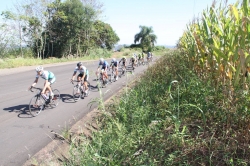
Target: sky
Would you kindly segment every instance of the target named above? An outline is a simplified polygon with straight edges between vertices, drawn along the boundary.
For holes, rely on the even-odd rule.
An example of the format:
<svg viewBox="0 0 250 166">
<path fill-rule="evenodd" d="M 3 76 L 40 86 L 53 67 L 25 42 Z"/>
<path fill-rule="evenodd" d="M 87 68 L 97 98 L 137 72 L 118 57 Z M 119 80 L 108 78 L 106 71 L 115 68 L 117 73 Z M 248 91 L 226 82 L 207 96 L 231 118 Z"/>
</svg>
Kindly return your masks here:
<svg viewBox="0 0 250 166">
<path fill-rule="evenodd" d="M 104 12 L 101 19 L 106 23 L 110 24 L 113 29 L 120 38 L 119 44 L 125 44 L 129 45 L 134 43 L 134 35 L 140 32 L 139 25 L 150 27 L 152 27 L 154 33 L 157 37 L 157 41 L 156 45 L 162 45 L 175 46 L 178 40 L 186 29 L 186 25 L 191 22 L 195 18 L 201 18 L 201 14 L 204 9 L 211 6 L 213 0 L 100 0 L 103 4 Z M 7 0 L 0 0 L 0 13 L 5 10 L 13 8 L 13 2 L 19 1 Z M 228 0 L 228 4 L 234 4 L 237 0 Z M 222 0 L 217 0 L 218 4 Z"/>
</svg>

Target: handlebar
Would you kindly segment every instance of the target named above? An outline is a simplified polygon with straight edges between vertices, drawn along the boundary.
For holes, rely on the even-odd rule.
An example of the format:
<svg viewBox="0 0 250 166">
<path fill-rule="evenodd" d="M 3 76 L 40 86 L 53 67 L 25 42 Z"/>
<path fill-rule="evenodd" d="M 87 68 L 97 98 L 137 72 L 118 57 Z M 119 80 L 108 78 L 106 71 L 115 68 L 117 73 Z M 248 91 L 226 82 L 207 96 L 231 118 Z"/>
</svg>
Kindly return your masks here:
<svg viewBox="0 0 250 166">
<path fill-rule="evenodd" d="M 37 89 L 36 90 L 42 91 L 42 88 L 39 88 L 31 86 L 30 91 L 33 92 L 35 92 L 31 90 L 33 89 Z"/>
<path fill-rule="evenodd" d="M 77 83 L 81 82 L 81 86 L 83 84 L 82 81 L 72 80 L 71 79 L 71 83 L 74 84 L 74 82 L 79 82 Z"/>
</svg>

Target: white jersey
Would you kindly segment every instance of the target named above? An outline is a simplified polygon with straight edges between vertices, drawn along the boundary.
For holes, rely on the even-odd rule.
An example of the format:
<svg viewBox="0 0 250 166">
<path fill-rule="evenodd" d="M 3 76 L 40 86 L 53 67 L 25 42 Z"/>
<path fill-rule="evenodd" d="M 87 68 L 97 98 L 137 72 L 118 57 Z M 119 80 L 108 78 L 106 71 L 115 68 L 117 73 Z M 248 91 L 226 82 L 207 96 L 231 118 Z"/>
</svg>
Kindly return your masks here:
<svg viewBox="0 0 250 166">
<path fill-rule="evenodd" d="M 39 76 L 44 79 L 47 80 L 53 79 L 55 77 L 53 73 L 49 71 L 44 70 L 42 74 L 40 75 L 36 75 L 36 78 L 39 78 Z"/>
<path fill-rule="evenodd" d="M 79 73 L 81 74 L 86 73 L 84 74 L 88 75 L 88 71 L 85 66 L 81 66 L 80 70 L 78 67 L 75 68 L 74 73 L 80 72 Z"/>
</svg>

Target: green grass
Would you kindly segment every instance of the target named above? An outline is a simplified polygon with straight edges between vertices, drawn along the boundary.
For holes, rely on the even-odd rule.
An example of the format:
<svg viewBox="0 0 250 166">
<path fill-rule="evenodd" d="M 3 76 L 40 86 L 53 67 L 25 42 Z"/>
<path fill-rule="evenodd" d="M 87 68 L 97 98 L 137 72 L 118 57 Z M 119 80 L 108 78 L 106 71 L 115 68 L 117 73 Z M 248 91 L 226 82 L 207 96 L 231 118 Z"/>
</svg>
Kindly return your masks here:
<svg viewBox="0 0 250 166">
<path fill-rule="evenodd" d="M 249 157 L 250 155 L 249 142 L 250 138 L 249 127 L 249 106 L 248 102 L 250 95 L 239 90 L 235 90 L 235 98 L 238 101 L 229 100 L 223 91 L 215 91 L 209 80 L 202 80 L 186 66 L 187 64 L 184 57 L 177 51 L 170 51 L 163 57 L 141 77 L 137 79 L 136 85 L 132 88 L 127 90 L 125 94 L 121 96 L 110 105 L 106 105 L 103 115 L 99 117 L 99 130 L 93 133 L 91 141 L 81 135 L 83 141 L 76 140 L 71 143 L 71 157 L 63 163 L 65 165 L 153 165 L 250 165 Z"/>
<path fill-rule="evenodd" d="M 96 50 L 92 50 L 89 56 L 79 57 L 75 58 L 71 57 L 72 58 L 50 58 L 46 59 L 32 58 L 20 58 L 22 57 L 14 58 L 8 58 L 0 59 L 0 69 L 9 68 L 13 68 L 17 67 L 26 66 L 40 65 L 57 63 L 64 62 L 76 61 L 91 60 L 96 60 L 100 58 L 101 57 L 107 58 L 111 57 L 112 53 L 111 51 Z"/>
<path fill-rule="evenodd" d="M 98 50 L 93 50 L 91 51 L 89 56 L 80 57 L 74 58 L 50 58 L 46 59 L 30 58 L 20 58 L 22 57 L 14 58 L 8 58 L 0 59 L 0 69 L 10 68 L 14 68 L 23 66 L 27 66 L 40 65 L 57 63 L 75 61 L 95 60 L 96 60 L 100 58 L 100 57 L 109 58 L 115 55 L 114 57 L 116 57 L 118 56 L 114 53 L 110 51 L 104 51 L 100 49 L 96 49 Z M 126 56 L 131 57 L 133 53 L 140 53 L 138 50 L 125 48 L 124 50 L 123 48 L 122 54 L 118 57 L 121 58 L 122 56 Z M 166 50 L 159 50 L 155 52 L 156 54 L 154 55 L 161 55 L 168 51 L 168 49 L 164 49 Z"/>
</svg>

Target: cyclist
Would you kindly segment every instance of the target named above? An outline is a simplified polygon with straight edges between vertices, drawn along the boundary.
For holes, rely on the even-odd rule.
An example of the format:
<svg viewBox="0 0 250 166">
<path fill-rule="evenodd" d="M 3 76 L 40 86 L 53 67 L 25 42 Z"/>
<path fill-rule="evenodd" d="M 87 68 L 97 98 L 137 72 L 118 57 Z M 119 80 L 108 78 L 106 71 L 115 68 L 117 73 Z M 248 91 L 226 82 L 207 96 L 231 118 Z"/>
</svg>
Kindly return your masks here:
<svg viewBox="0 0 250 166">
<path fill-rule="evenodd" d="M 118 78 L 118 69 L 119 61 L 114 58 L 113 58 L 111 62 L 110 68 L 111 66 L 112 68 L 112 70 L 115 71 L 115 78 L 117 82 Z"/>
<path fill-rule="evenodd" d="M 100 66 L 101 68 L 102 66 L 101 71 L 103 75 L 102 76 L 103 78 L 101 79 L 105 80 L 108 79 L 107 72 L 108 67 L 109 69 L 109 65 L 107 61 L 106 61 L 102 58 L 100 58 L 99 64 L 97 70 L 96 75 L 98 79 L 98 73 L 99 75 Z M 104 81 L 104 83 L 107 83 L 107 81 Z"/>
<path fill-rule="evenodd" d="M 126 69 L 126 66 L 127 60 L 125 56 L 124 55 L 120 61 L 119 60 L 119 65 L 121 61 L 123 66 L 122 69 L 123 73 L 123 75 Z"/>
<path fill-rule="evenodd" d="M 130 60 L 130 61 L 132 64 L 133 71 L 135 68 L 134 66 L 136 59 L 134 56 L 135 55 L 133 55 Z"/>
<path fill-rule="evenodd" d="M 147 56 L 147 60 L 149 63 L 149 59 L 150 60 L 152 56 L 151 52 L 148 52 Z"/>
<path fill-rule="evenodd" d="M 79 73 L 79 75 L 77 77 L 77 81 L 82 82 L 83 79 L 84 82 L 85 90 L 84 94 L 85 92 L 85 96 L 87 96 L 88 92 L 88 86 L 87 82 L 89 77 L 89 72 L 85 66 L 83 66 L 82 62 L 78 62 L 76 68 L 74 70 L 72 77 L 71 82 L 73 81 L 75 76 L 78 71 Z"/>
<path fill-rule="evenodd" d="M 121 60 L 120 59 L 119 63 L 122 62 L 122 64 L 126 69 L 126 66 L 127 60 L 125 56 L 123 56 Z"/>
<path fill-rule="evenodd" d="M 138 62 L 142 61 L 142 56 L 139 52 L 138 57 Z"/>
<path fill-rule="evenodd" d="M 151 63 L 153 60 L 153 55 L 151 51 Z"/>
<path fill-rule="evenodd" d="M 55 82 L 56 78 L 54 74 L 52 72 L 45 70 L 44 70 L 42 66 L 37 66 L 35 70 L 36 70 L 37 74 L 34 82 L 31 86 L 30 88 L 29 86 L 29 90 L 34 86 L 37 84 L 39 77 L 43 78 L 44 80 L 45 78 L 44 88 L 43 88 L 41 93 L 44 97 L 45 93 L 45 92 L 49 91 L 49 100 L 47 100 L 48 104 L 50 101 L 50 99 L 52 99 L 54 95 L 51 89 L 51 85 Z"/>
</svg>

